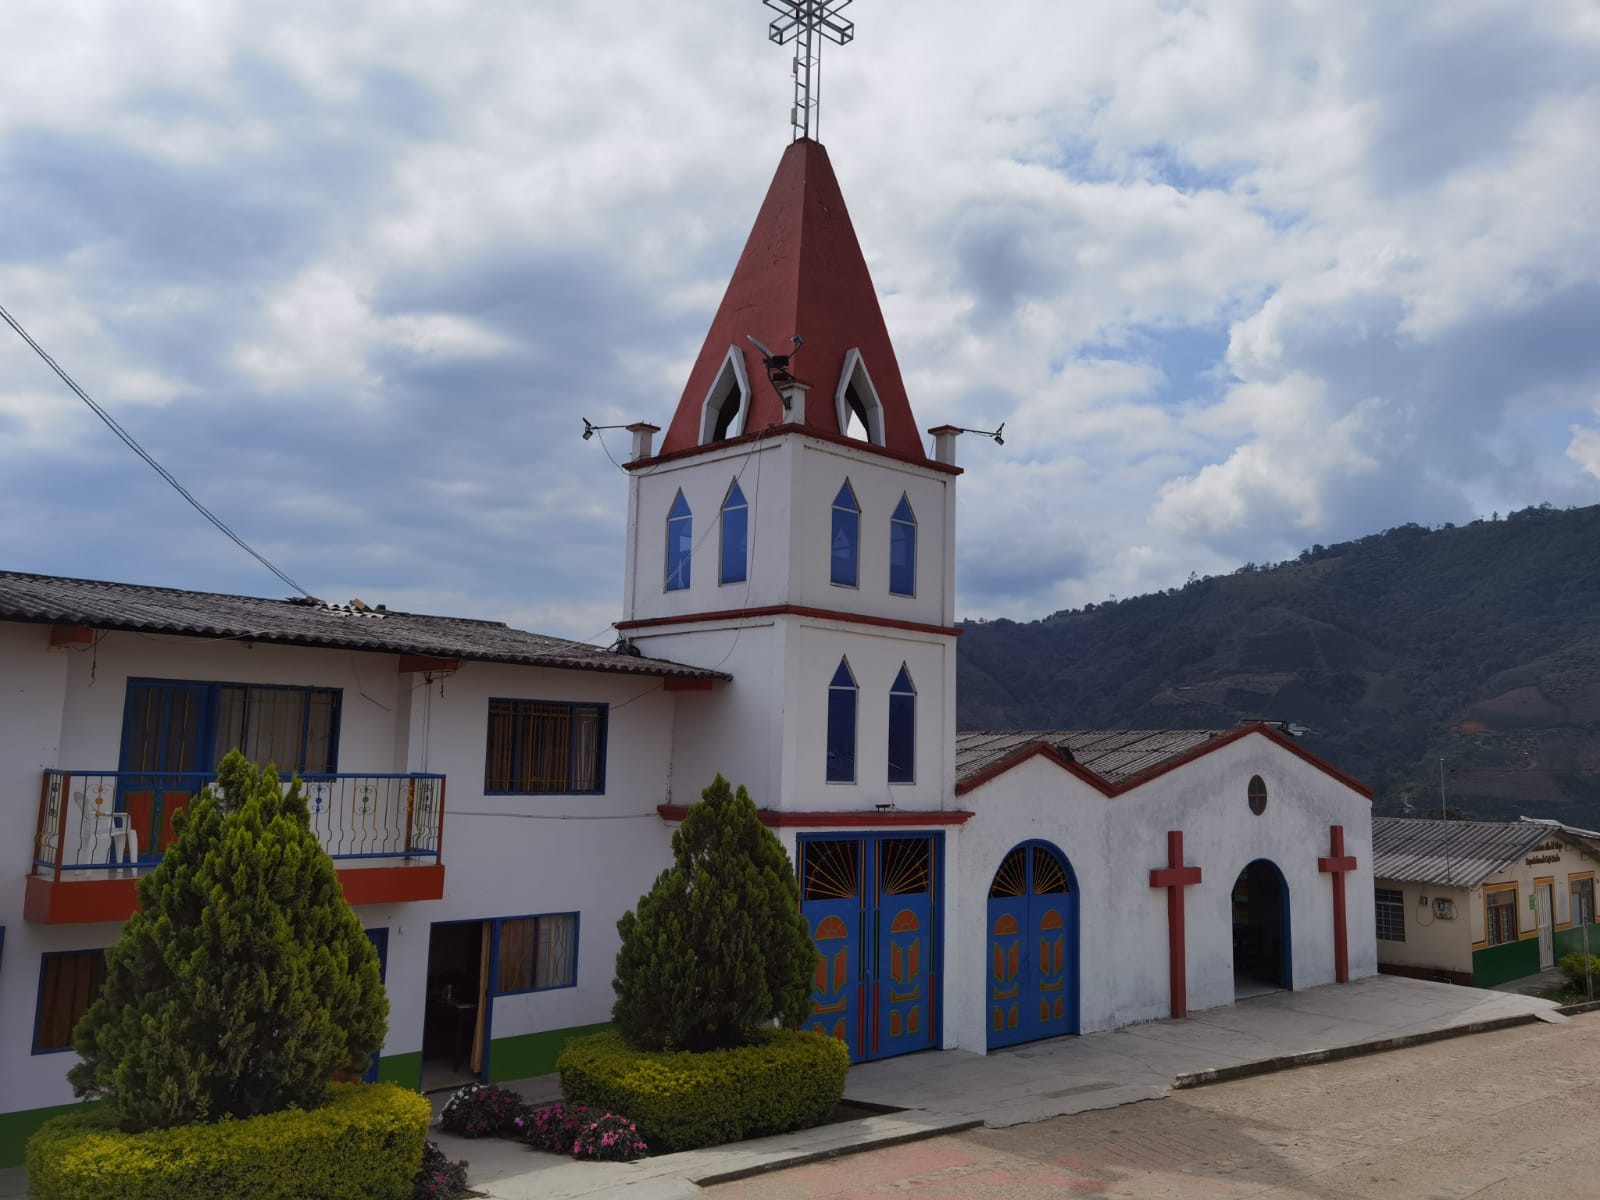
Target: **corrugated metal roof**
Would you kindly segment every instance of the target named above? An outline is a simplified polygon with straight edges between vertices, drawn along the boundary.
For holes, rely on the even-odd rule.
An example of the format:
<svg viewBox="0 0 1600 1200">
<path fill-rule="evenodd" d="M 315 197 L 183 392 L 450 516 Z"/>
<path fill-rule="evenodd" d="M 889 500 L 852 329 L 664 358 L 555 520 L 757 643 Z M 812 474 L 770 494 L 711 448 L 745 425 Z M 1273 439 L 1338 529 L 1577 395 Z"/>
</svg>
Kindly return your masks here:
<svg viewBox="0 0 1600 1200">
<path fill-rule="evenodd" d="M 1372 822 L 1374 878 L 1475 888 L 1548 838 L 1561 833 L 1541 823 L 1442 820 L 1396 817 L 1374 817 Z"/>
<path fill-rule="evenodd" d="M 726 673 L 602 649 L 582 643 L 518 630 L 499 622 L 334 606 L 307 600 L 277 600 L 0 571 L 0 620 L 79 625 L 95 628 L 324 647 L 649 676 L 727 680 Z"/>
<path fill-rule="evenodd" d="M 1207 730 L 1027 730 L 1019 731 L 966 731 L 957 734 L 956 769 L 958 783 L 976 776 L 1026 746 L 1040 742 L 1053 746 L 1063 755 L 1109 783 L 1118 784 L 1185 753 L 1229 731 Z"/>
</svg>

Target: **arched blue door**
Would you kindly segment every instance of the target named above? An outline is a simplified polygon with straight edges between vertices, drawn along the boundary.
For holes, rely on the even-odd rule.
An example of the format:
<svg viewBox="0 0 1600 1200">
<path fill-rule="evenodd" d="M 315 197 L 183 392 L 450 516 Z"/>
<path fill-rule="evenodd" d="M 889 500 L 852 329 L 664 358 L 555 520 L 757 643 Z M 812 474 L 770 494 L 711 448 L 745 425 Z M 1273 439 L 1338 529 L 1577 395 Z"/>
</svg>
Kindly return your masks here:
<svg viewBox="0 0 1600 1200">
<path fill-rule="evenodd" d="M 987 1044 L 991 1048 L 1078 1032 L 1078 893 L 1069 862 L 1051 845 L 1038 841 L 1021 844 L 1006 855 L 992 881 L 988 899 L 987 1010 Z"/>
</svg>

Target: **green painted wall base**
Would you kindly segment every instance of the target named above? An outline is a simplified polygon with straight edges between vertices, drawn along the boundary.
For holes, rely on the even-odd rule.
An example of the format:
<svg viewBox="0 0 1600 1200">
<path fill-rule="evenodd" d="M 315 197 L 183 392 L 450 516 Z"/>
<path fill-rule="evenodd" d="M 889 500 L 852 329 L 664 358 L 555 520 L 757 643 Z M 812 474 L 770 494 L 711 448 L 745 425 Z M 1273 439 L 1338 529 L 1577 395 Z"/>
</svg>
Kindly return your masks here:
<svg viewBox="0 0 1600 1200">
<path fill-rule="evenodd" d="M 1509 980 L 1539 973 L 1539 942 L 1536 937 L 1474 951 L 1472 957 L 1474 986 L 1489 987 Z"/>
<path fill-rule="evenodd" d="M 540 1076 L 554 1071 L 556 1061 L 569 1039 L 612 1029 L 610 1022 L 523 1035 L 490 1039 L 489 1081 L 495 1083 Z"/>
<path fill-rule="evenodd" d="M 25 1144 L 41 1125 L 54 1117 L 83 1110 L 97 1102 L 81 1102 L 73 1104 L 8 1113 L 0 1113 L 0 1169 L 23 1166 Z"/>
<path fill-rule="evenodd" d="M 420 1052 L 380 1056 L 377 1077 L 379 1082 L 392 1082 L 414 1090 L 421 1090 L 422 1056 Z"/>
<path fill-rule="evenodd" d="M 1570 929 L 1555 931 L 1553 938 L 1554 955 L 1558 965 L 1561 958 L 1567 954 L 1583 952 L 1584 946 L 1585 926 L 1576 926 Z M 1600 955 L 1600 924 L 1587 925 L 1587 939 L 1589 954 Z"/>
</svg>

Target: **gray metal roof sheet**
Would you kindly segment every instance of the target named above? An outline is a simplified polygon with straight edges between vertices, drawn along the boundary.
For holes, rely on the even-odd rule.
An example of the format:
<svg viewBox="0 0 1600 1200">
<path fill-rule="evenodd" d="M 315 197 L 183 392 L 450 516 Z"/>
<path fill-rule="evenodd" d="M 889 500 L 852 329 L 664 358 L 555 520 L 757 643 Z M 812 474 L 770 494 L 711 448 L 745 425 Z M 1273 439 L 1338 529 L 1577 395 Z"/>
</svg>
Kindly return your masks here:
<svg viewBox="0 0 1600 1200">
<path fill-rule="evenodd" d="M 1559 831 L 1539 822 L 1489 822 L 1391 817 L 1374 817 L 1372 822 L 1374 878 L 1474 888 Z"/>
<path fill-rule="evenodd" d="M 599 648 L 583 643 L 518 630 L 499 622 L 336 606 L 301 599 L 279 600 L 0 571 L 0 620 L 89 626 L 93 628 L 256 641 L 648 676 L 727 680 L 728 674 Z"/>
<path fill-rule="evenodd" d="M 1043 741 L 1108 783 L 1117 784 L 1152 769 L 1230 731 L 1222 730 L 1026 730 L 1018 731 L 966 731 L 957 734 L 956 769 L 958 783 L 974 777 L 1029 744 Z"/>
</svg>

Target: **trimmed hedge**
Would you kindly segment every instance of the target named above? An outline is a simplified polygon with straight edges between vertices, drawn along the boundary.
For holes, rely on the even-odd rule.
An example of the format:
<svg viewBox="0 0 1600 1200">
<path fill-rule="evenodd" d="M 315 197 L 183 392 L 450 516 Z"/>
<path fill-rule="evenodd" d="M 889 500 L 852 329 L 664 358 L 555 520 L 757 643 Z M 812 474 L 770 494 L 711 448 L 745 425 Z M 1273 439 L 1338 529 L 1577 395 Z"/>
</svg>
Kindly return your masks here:
<svg viewBox="0 0 1600 1200">
<path fill-rule="evenodd" d="M 50 1120 L 27 1143 L 25 1157 L 31 1200 L 193 1200 L 200 1197 L 227 1197 L 234 1200 L 406 1200 L 411 1196 L 431 1117 L 431 1107 L 423 1096 L 391 1084 L 362 1085 L 336 1084 L 329 1103 L 316 1111 L 290 1110 L 257 1117 L 134 1133 L 121 1132 L 108 1105 Z"/>
<path fill-rule="evenodd" d="M 762 1029 L 747 1046 L 706 1052 L 634 1050 L 614 1031 L 571 1040 L 557 1062 L 567 1102 L 628 1115 L 656 1153 L 684 1150 L 812 1126 L 823 1122 L 843 1096 L 849 1064 L 847 1048 L 836 1039 L 812 1032 Z"/>
</svg>

